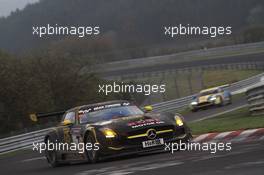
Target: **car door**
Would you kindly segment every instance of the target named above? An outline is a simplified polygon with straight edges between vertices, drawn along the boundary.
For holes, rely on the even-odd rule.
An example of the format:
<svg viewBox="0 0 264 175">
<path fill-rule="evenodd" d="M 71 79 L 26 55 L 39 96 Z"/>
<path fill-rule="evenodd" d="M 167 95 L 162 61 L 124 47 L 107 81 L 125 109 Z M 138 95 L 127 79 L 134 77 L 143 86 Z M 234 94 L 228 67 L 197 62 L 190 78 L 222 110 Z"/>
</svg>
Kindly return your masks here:
<svg viewBox="0 0 264 175">
<path fill-rule="evenodd" d="M 78 144 L 84 142 L 82 141 L 81 132 L 81 124 L 80 126 L 78 118 L 78 114 L 79 113 L 75 112 L 75 124 L 71 126 L 73 127 L 70 128 L 70 133 L 72 140 L 73 143 Z"/>
<path fill-rule="evenodd" d="M 64 116 L 62 123 L 68 123 L 65 121 L 70 121 L 70 123 L 68 124 L 64 124 L 61 129 L 62 129 L 63 136 L 62 136 L 64 144 L 65 143 L 71 144 L 69 143 L 73 142 L 73 141 L 71 132 L 72 126 L 73 128 L 76 123 L 75 113 L 74 111 L 71 111 L 67 112 Z"/>
<path fill-rule="evenodd" d="M 68 122 L 64 122 L 65 123 L 69 122 L 70 120 L 70 124 L 66 125 L 62 128 L 63 132 L 64 143 L 68 143 L 69 145 L 69 150 L 68 150 L 64 153 L 68 153 L 67 155 L 67 159 L 77 160 L 81 160 L 86 158 L 85 157 L 77 153 L 84 152 L 84 146 L 82 147 L 78 144 L 83 140 L 79 139 L 81 138 L 81 128 L 78 122 L 76 112 L 74 111 L 70 111 L 66 113 L 62 122 L 62 124 L 64 120 Z"/>
<path fill-rule="evenodd" d="M 66 113 L 64 116 L 62 123 L 66 123 L 69 122 L 70 120 L 70 124 L 69 125 L 65 125 L 60 129 L 62 129 L 63 141 L 64 143 L 68 143 L 69 144 L 71 148 L 75 148 L 74 149 L 70 149 L 66 152 L 69 153 L 84 153 L 84 149 L 83 140 L 81 136 L 81 126 L 79 123 L 77 112 L 73 110 L 73 111 L 66 112 Z M 68 158 L 73 159 L 84 159 L 86 158 L 79 154 L 78 155 L 74 154 L 72 154 L 70 158 L 69 156 Z M 67 122 L 65 122 L 66 120 Z"/>
<path fill-rule="evenodd" d="M 83 144 L 83 140 L 81 134 L 81 130 L 82 128 L 79 122 L 78 117 L 78 112 L 75 112 L 74 119 L 75 117 L 74 125 L 73 125 L 69 128 L 70 130 L 71 142 L 72 146 L 74 144 L 76 148 L 76 150 L 71 150 L 71 153 L 75 153 L 73 157 L 71 158 L 75 159 L 82 160 L 87 158 L 81 153 L 84 153 L 85 151 L 85 145 Z"/>
</svg>

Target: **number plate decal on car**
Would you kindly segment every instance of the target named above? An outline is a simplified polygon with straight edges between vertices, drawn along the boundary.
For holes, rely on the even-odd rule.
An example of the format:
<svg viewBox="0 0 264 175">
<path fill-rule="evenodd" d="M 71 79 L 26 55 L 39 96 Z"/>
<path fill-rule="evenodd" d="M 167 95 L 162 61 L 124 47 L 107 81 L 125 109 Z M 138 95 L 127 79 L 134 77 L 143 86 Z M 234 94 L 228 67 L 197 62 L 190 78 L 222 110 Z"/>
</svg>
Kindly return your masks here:
<svg viewBox="0 0 264 175">
<path fill-rule="evenodd" d="M 143 148 L 151 147 L 156 146 L 163 145 L 164 144 L 164 140 L 161 138 L 162 139 L 149 140 L 142 142 Z"/>
</svg>

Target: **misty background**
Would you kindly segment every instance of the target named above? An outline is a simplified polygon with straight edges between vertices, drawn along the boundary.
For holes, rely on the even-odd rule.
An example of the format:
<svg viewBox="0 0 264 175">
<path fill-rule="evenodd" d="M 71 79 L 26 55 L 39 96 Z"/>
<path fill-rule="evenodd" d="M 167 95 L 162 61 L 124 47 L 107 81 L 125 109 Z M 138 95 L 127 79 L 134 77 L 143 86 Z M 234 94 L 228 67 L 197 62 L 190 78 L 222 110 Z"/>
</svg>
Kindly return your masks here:
<svg viewBox="0 0 264 175">
<path fill-rule="evenodd" d="M 187 50 L 198 49 L 243 43 L 260 41 L 264 40 L 264 1 L 254 0 L 249 1 L 233 0 L 162 0 L 143 0 L 141 1 L 131 0 L 40 0 L 39 3 L 29 4 L 22 10 L 18 10 L 11 12 L 10 16 L 4 18 L 0 18 L 0 48 L 5 51 L 15 54 L 36 54 L 40 51 L 47 50 L 52 50 L 69 56 L 88 57 L 94 57 L 100 60 L 109 61 L 159 55 Z M 231 36 L 214 38 L 197 36 L 189 36 L 179 37 L 171 39 L 164 36 L 163 26 L 179 24 L 189 24 L 193 26 L 231 26 L 233 32 Z M 101 36 L 80 38 L 67 36 L 63 37 L 57 37 L 53 36 L 41 38 L 32 35 L 32 26 L 47 26 L 47 24 L 55 25 L 55 24 L 68 26 L 72 25 L 77 26 L 100 26 Z M 27 1 L 13 0 L 8 3 L 17 2 L 17 5 L 21 5 Z"/>
<path fill-rule="evenodd" d="M 15 0 L 0 0 L 0 48 L 0 134 L 12 135 L 14 131 L 25 131 L 36 126 L 31 123 L 28 118 L 29 113 L 58 111 L 65 110 L 75 106 L 114 99 L 121 99 L 134 100 L 139 104 L 145 100 L 141 94 L 115 94 L 108 97 L 98 93 L 98 84 L 109 84 L 110 82 L 92 73 L 80 74 L 81 68 L 92 66 L 112 61 L 167 54 L 197 49 L 211 48 L 221 46 L 264 41 L 264 1 L 254 0 L 247 1 L 235 0 L 140 0 L 41 0 L 37 3 L 29 4 L 35 1 Z M 164 26 L 171 26 L 179 24 L 197 26 L 232 26 L 232 35 L 214 38 L 197 36 L 187 36 L 170 39 L 164 35 Z M 41 38 L 32 35 L 32 26 L 48 26 L 46 24 L 68 26 L 100 26 L 100 36 L 80 38 L 67 36 L 63 37 L 48 36 Z M 36 127 L 45 127 L 48 122 L 44 122 Z"/>
<path fill-rule="evenodd" d="M 38 2 L 40 0 L 0 0 L 0 17 L 6 16 L 11 15 L 9 14 L 13 11 L 16 11 L 16 9 L 20 9 L 20 10 L 24 8 L 27 4 L 32 3 Z"/>
</svg>

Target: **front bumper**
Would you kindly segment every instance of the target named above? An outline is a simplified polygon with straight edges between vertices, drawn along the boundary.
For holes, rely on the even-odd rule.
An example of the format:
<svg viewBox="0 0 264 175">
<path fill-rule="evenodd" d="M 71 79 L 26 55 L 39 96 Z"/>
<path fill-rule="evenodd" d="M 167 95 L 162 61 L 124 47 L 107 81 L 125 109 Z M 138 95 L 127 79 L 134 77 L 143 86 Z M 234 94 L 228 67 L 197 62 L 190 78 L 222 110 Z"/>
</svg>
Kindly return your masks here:
<svg viewBox="0 0 264 175">
<path fill-rule="evenodd" d="M 211 102 L 207 101 L 209 102 L 198 103 L 197 105 L 193 106 L 191 106 L 195 109 L 204 108 L 210 106 L 212 106 L 217 105 L 213 102 Z"/>
<path fill-rule="evenodd" d="M 189 128 L 183 127 L 181 128 L 183 132 L 179 134 L 172 133 L 171 135 L 167 134 L 160 135 L 155 139 L 158 139 L 163 138 L 164 142 L 164 144 L 162 145 L 145 148 L 143 148 L 142 143 L 143 142 L 149 140 L 149 139 L 145 137 L 133 139 L 124 140 L 118 144 L 112 145 L 101 145 L 100 154 L 107 157 L 116 156 L 128 155 L 132 154 L 136 154 L 149 153 L 157 151 L 165 151 L 165 143 L 173 143 L 178 142 L 181 140 L 183 142 L 188 142 L 191 137 L 191 134 Z"/>
<path fill-rule="evenodd" d="M 207 107 L 216 106 L 217 106 L 221 104 L 220 102 L 219 104 L 214 101 L 207 101 L 205 102 L 199 103 L 196 105 L 194 105 L 190 104 L 190 109 L 193 110 L 202 109 Z"/>
</svg>

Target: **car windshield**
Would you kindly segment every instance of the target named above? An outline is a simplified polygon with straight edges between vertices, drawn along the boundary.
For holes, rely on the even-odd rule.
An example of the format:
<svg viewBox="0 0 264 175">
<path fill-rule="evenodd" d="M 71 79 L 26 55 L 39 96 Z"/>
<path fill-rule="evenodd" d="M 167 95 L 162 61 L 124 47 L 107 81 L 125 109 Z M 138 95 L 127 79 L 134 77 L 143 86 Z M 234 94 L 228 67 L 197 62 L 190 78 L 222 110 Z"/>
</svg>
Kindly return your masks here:
<svg viewBox="0 0 264 175">
<path fill-rule="evenodd" d="M 217 88 L 216 90 L 205 91 L 200 93 L 199 95 L 201 96 L 205 96 L 218 93 L 219 92 Z"/>
<path fill-rule="evenodd" d="M 109 108 L 91 112 L 86 113 L 82 114 L 79 114 L 80 122 L 81 123 L 93 123 L 97 122 L 110 120 L 113 119 L 120 118 L 133 115 L 142 115 L 143 113 L 142 109 L 141 111 L 137 106 L 120 106 L 122 107 L 117 107 Z"/>
</svg>

